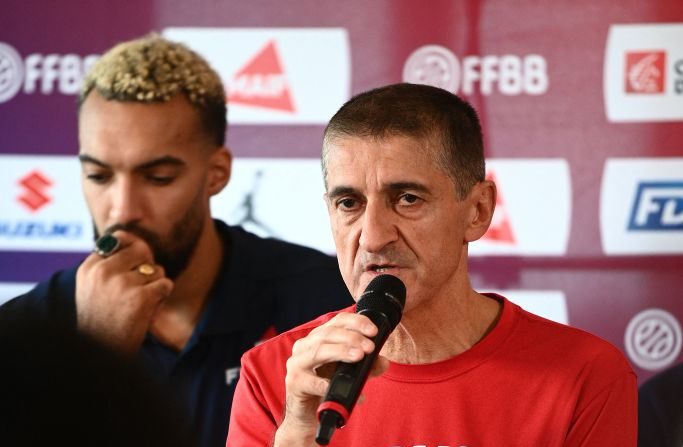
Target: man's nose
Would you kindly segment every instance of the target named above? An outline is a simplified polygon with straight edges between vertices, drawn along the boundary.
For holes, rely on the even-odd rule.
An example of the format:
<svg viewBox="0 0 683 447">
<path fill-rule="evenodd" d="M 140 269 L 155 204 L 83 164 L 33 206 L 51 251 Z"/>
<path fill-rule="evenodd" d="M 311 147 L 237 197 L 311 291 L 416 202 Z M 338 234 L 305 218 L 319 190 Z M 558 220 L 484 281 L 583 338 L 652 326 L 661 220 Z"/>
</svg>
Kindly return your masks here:
<svg viewBox="0 0 683 447">
<path fill-rule="evenodd" d="M 398 238 L 398 230 L 396 226 L 396 217 L 391 208 L 386 204 L 379 202 L 367 202 L 363 218 L 359 245 L 366 251 L 372 253 L 379 252 Z"/>
<path fill-rule="evenodd" d="M 134 182 L 130 179 L 121 178 L 112 187 L 111 192 L 112 196 L 111 199 L 110 220 L 115 223 L 124 224 L 135 222 L 141 220 L 143 212 L 143 197 L 141 193 L 135 186 Z"/>
</svg>

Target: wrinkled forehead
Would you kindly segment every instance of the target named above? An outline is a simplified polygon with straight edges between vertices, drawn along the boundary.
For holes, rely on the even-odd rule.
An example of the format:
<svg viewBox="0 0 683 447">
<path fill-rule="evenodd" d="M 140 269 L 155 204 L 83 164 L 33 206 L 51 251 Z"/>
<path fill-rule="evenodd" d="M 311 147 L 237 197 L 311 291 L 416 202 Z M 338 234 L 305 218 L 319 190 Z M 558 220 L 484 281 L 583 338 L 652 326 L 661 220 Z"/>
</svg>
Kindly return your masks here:
<svg viewBox="0 0 683 447">
<path fill-rule="evenodd" d="M 348 135 L 326 135 L 323 145 L 322 156 L 322 166 L 324 178 L 326 182 L 329 171 L 332 166 L 339 163 L 347 163 L 356 158 L 372 157 L 376 160 L 386 157 L 396 156 L 397 152 L 403 153 L 408 158 L 412 157 L 431 160 L 438 169 L 443 167 L 442 161 L 443 149 L 439 138 L 419 137 L 394 133 L 378 136 L 370 135 L 366 136 Z M 411 168 L 408 163 L 406 169 Z"/>
</svg>

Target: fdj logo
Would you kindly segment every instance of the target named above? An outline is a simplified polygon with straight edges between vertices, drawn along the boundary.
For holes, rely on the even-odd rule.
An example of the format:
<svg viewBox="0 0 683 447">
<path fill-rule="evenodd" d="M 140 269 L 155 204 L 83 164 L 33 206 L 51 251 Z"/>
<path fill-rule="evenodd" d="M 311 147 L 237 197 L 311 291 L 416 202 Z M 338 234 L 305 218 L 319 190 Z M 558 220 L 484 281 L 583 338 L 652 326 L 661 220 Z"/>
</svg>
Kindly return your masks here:
<svg viewBox="0 0 683 447">
<path fill-rule="evenodd" d="M 683 182 L 646 182 L 638 185 L 636 196 L 633 206 L 628 228 L 630 230 L 683 230 Z"/>
</svg>

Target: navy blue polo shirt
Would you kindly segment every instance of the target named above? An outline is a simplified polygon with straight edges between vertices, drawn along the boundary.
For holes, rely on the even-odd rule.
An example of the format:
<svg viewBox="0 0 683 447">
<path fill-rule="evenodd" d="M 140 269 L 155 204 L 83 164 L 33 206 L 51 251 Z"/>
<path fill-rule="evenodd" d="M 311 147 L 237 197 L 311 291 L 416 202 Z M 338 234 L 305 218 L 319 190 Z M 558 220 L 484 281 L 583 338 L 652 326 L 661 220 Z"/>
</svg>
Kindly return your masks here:
<svg viewBox="0 0 683 447">
<path fill-rule="evenodd" d="M 138 354 L 145 368 L 186 410 L 188 426 L 197 437 L 201 447 L 225 446 L 232 398 L 238 378 L 241 355 L 262 339 L 265 333 L 281 332 L 330 311 L 346 307 L 353 302 L 341 278 L 334 258 L 308 248 L 272 239 L 262 239 L 238 227 L 230 227 L 219 221 L 214 221 L 225 246 L 225 255 L 217 280 L 210 293 L 207 304 L 189 341 L 182 351 L 178 352 L 164 345 L 148 333 Z M 25 295 L 10 302 L 8 306 L 22 305 L 37 308 L 51 318 L 61 318 L 76 326 L 75 307 L 75 267 L 56 274 Z"/>
</svg>

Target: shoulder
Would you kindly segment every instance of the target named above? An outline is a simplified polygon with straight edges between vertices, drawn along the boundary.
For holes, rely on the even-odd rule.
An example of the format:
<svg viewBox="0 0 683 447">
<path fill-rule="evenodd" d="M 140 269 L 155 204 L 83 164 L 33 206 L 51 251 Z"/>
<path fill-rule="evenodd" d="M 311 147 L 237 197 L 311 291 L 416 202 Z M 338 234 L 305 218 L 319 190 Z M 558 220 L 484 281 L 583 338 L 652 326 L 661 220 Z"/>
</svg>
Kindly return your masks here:
<svg viewBox="0 0 683 447">
<path fill-rule="evenodd" d="M 337 272 L 338 268 L 335 257 L 321 252 L 312 248 L 273 238 L 263 238 L 249 232 L 238 226 L 228 226 L 221 223 L 218 230 L 228 236 L 231 244 L 231 250 L 241 262 L 260 266 L 259 270 L 278 276 L 284 276 L 299 272 L 304 272 L 312 270 L 324 270 Z"/>
<path fill-rule="evenodd" d="M 516 323 L 514 333 L 518 343 L 523 343 L 533 347 L 547 361 L 554 361 L 560 364 L 572 365 L 577 372 L 587 373 L 589 371 L 606 376 L 620 377 L 634 374 L 630 365 L 621 351 L 611 343 L 593 334 L 581 329 L 552 321 L 531 313 L 514 304 L 506 301 L 506 305 L 510 305 L 516 317 Z"/>
<path fill-rule="evenodd" d="M 35 287 L 26 293 L 11 300 L 0 307 L 1 313 L 5 318 L 17 318 L 28 315 L 35 317 L 50 317 L 70 321 L 75 318 L 75 278 L 78 265 L 68 269 L 57 271 L 47 279 L 38 283 Z"/>
<path fill-rule="evenodd" d="M 270 369 L 275 368 L 279 368 L 284 369 L 286 360 L 292 355 L 292 347 L 296 341 L 307 336 L 311 331 L 325 323 L 341 312 L 353 312 L 354 308 L 352 306 L 344 309 L 327 313 L 320 316 L 310 321 L 295 327 L 280 334 L 258 345 L 246 352 L 243 356 L 243 367 L 254 367 L 258 370 L 266 366 Z"/>
</svg>

